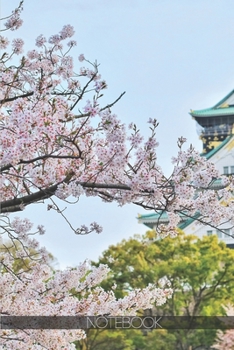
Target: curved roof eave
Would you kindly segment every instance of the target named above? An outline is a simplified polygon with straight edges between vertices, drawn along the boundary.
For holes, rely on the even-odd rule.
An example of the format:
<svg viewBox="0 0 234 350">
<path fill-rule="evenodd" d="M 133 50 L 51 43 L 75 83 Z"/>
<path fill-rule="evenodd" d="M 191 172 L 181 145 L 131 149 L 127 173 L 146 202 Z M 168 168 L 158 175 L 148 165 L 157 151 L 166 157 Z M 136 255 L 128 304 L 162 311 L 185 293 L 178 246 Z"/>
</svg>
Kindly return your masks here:
<svg viewBox="0 0 234 350">
<path fill-rule="evenodd" d="M 193 117 L 211 117 L 227 115 L 233 115 L 234 113 L 234 108 L 233 106 L 225 105 L 225 103 L 233 94 L 234 96 L 234 90 L 233 90 L 229 93 L 222 99 L 216 104 L 212 107 L 200 110 L 191 110 L 189 114 Z"/>
</svg>

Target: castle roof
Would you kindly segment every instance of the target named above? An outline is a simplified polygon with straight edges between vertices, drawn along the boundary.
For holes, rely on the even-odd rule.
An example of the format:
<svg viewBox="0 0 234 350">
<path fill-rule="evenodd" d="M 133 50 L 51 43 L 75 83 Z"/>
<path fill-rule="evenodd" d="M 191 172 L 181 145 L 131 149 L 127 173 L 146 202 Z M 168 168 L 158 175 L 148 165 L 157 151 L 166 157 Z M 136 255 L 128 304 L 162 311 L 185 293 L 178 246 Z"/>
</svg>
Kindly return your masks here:
<svg viewBox="0 0 234 350">
<path fill-rule="evenodd" d="M 190 111 L 190 115 L 196 119 L 196 118 L 213 117 L 218 117 L 223 116 L 234 115 L 234 90 L 233 90 L 214 106 L 212 107 L 200 110 L 192 110 Z"/>
</svg>

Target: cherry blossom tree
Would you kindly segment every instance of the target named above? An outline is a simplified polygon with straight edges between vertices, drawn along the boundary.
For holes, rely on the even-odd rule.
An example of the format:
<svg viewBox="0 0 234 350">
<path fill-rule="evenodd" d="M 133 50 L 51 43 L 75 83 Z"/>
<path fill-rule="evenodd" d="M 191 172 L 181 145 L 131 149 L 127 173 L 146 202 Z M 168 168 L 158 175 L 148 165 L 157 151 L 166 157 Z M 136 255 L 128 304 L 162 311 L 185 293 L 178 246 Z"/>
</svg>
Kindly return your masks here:
<svg viewBox="0 0 234 350">
<path fill-rule="evenodd" d="M 201 156 L 191 147 L 186 151 L 181 150 L 185 139 L 180 138 L 178 142 L 179 152 L 173 160 L 174 166 L 171 176 L 166 177 L 157 162 L 156 149 L 158 145 L 156 137 L 157 120 L 149 119 L 150 136 L 145 141 L 135 124 L 130 124 L 128 133 L 126 127 L 111 110 L 115 104 L 123 95 L 106 105 L 102 105 L 103 90 L 107 88 L 107 82 L 101 78 L 98 62 L 91 63 L 83 54 L 72 57 L 71 52 L 77 44 L 72 38 L 75 29 L 70 25 L 64 26 L 60 32 L 47 38 L 41 35 L 36 39 L 36 47 L 25 54 L 23 50 L 24 43 L 21 38 L 14 38 L 11 43 L 3 33 L 8 30 L 17 30 L 22 23 L 20 16 L 23 6 L 23 0 L 8 18 L 2 19 L 3 27 L 0 42 L 1 55 L 0 60 L 0 131 L 0 171 L 1 215 L 0 219 L 1 233 L 11 239 L 12 247 L 18 247 L 14 255 L 11 249 L 0 253 L 0 296 L 1 300 L 0 315 L 104 315 L 134 314 L 140 308 L 149 308 L 154 303 L 161 305 L 172 292 L 165 284 L 160 288 L 154 285 L 150 285 L 144 289 L 131 291 L 125 298 L 119 300 L 115 298 L 114 291 L 105 292 L 97 286 L 107 275 L 108 269 L 105 265 L 94 269 L 87 261 L 76 268 L 63 271 L 54 271 L 48 265 L 48 252 L 43 248 L 39 248 L 36 240 L 31 237 L 32 225 L 28 219 L 21 220 L 17 218 L 10 220 L 10 213 L 21 211 L 28 205 L 51 199 L 52 203 L 47 206 L 48 210 L 54 209 L 63 214 L 54 201 L 55 196 L 69 203 L 72 197 L 77 201 L 81 195 L 98 196 L 105 202 L 116 202 L 120 205 L 133 203 L 147 209 L 168 213 L 169 223 L 167 227 L 159 226 L 159 231 L 166 234 L 173 234 L 182 214 L 190 217 L 199 212 L 201 222 L 218 226 L 225 217 L 233 225 L 233 207 L 232 196 L 233 184 L 231 179 L 220 177 L 214 166 Z M 4 348 L 19 349 L 74 349 L 72 342 L 85 336 L 83 331 L 17 330 L 1 330 L 1 340 Z M 79 234 L 84 234 L 94 231 L 100 232 L 102 228 L 96 223 L 92 223 L 89 228 L 82 226 L 74 231 Z M 27 268 L 16 271 L 14 262 L 18 259 L 31 258 Z M 219 177 L 222 184 L 219 190 L 214 190 L 211 183 Z M 83 65 L 77 73 L 74 68 L 78 61 Z M 40 234 L 44 234 L 44 228 L 39 225 L 37 229 Z M 220 199 L 229 205 L 220 206 Z M 32 253 L 35 248 L 38 254 Z"/>
<path fill-rule="evenodd" d="M 8 228 L 5 221 L 5 229 L 10 230 L 11 242 L 20 244 L 13 255 L 8 245 L 8 254 L 0 251 L 0 316 L 7 316 L 86 316 L 107 315 L 111 316 L 126 315 L 134 315 L 138 309 L 151 308 L 155 301 L 158 305 L 165 303 L 166 299 L 171 296 L 172 290 L 166 287 L 166 279 L 161 280 L 161 288 L 152 284 L 143 289 L 134 290 L 123 298 L 117 300 L 114 294 L 114 288 L 108 292 L 98 286 L 107 276 L 109 269 L 105 264 L 95 268 L 87 260 L 76 268 L 70 268 L 63 271 L 54 271 L 48 264 L 50 257 L 45 248 L 39 248 L 36 240 L 28 235 L 32 225 L 28 220 L 14 219 Z M 73 341 L 85 338 L 85 331 L 78 329 L 73 330 L 25 329 L 2 329 L 0 333 L 1 343 L 4 349 L 75 349 Z M 15 262 L 20 259 L 22 267 L 18 271 L 15 267 Z M 33 253 L 28 247 L 34 248 Z"/>
<path fill-rule="evenodd" d="M 78 74 L 73 73 L 73 62 L 68 53 L 76 43 L 72 41 L 68 42 L 68 51 L 62 54 L 62 42 L 72 36 L 74 31 L 70 25 L 64 27 L 60 33 L 49 38 L 47 48 L 45 39 L 42 35 L 35 41 L 39 50 L 34 50 L 19 59 L 19 64 L 11 64 L 22 53 L 23 39 L 13 39 L 10 53 L 6 52 L 10 44 L 6 37 L 0 36 L 0 45 L 3 53 L 0 59 L 1 83 L 0 101 L 1 105 L 0 127 L 1 131 L 0 151 L 1 157 L 1 216 L 0 220 L 1 238 L 7 235 L 11 243 L 1 242 L 0 259 L 0 316 L 36 316 L 41 315 L 46 316 L 125 315 L 134 315 L 138 309 L 151 307 L 155 302 L 160 305 L 171 295 L 171 289 L 166 287 L 165 280 L 160 288 L 152 284 L 141 290 L 134 290 L 124 298 L 116 300 L 113 290 L 106 292 L 98 286 L 107 275 L 109 270 L 107 266 L 93 268 L 87 261 L 76 268 L 55 272 L 49 265 L 49 255 L 45 248 L 40 248 L 38 242 L 32 236 L 32 223 L 27 219 L 21 220 L 17 218 L 10 220 L 9 213 L 22 210 L 26 205 L 47 199 L 54 195 L 65 200 L 72 195 L 78 198 L 81 194 L 101 196 L 108 201 L 114 194 L 102 191 L 112 189 L 116 191 L 131 190 L 123 183 L 115 182 L 115 176 L 123 176 L 121 171 L 115 173 L 115 169 L 124 167 L 125 145 L 126 138 L 124 127 L 110 111 L 111 106 L 117 101 L 101 108 L 98 101 L 106 84 L 99 75 L 97 63 L 91 64 L 92 69 L 82 68 Z M 2 329 L 0 335 L 2 347 L 14 349 L 75 349 L 73 342 L 86 336 L 83 330 L 62 330 Z M 6 20 L 4 29 L 17 30 L 22 23 L 20 18 L 23 2 Z M 100 233 L 101 229 L 96 223 L 92 223 L 89 229 L 83 226 L 75 232 L 82 234 L 94 230 Z M 81 111 L 77 105 L 89 93 L 94 93 L 92 102 L 88 101 Z M 35 233 L 44 234 L 44 228 L 39 225 Z M 54 202 L 48 206 L 48 210 L 58 208 Z M 87 80 L 82 88 L 80 80 L 83 78 Z M 99 116 L 101 120 L 96 123 L 94 116 Z M 80 55 L 78 60 L 85 61 L 84 56 Z"/>
<path fill-rule="evenodd" d="M 102 106 L 101 102 L 103 90 L 107 88 L 107 82 L 101 78 L 98 62 L 90 63 L 82 53 L 75 59 L 87 65 L 81 67 L 78 73 L 74 73 L 74 59 L 70 54 L 77 44 L 72 38 L 75 29 L 70 25 L 65 25 L 59 33 L 46 39 L 42 34 L 36 40 L 36 48 L 23 55 L 23 39 L 13 39 L 11 44 L 5 36 L 0 36 L 0 46 L 2 53 L 0 60 L 1 85 L 0 98 L 1 109 L 0 120 L 1 135 L 0 144 L 1 170 L 0 184 L 1 198 L 1 213 L 19 212 L 29 205 L 56 196 L 63 200 L 68 200 L 72 196 L 77 200 L 81 195 L 101 197 L 106 202 L 116 201 L 120 205 L 134 203 L 144 208 L 169 213 L 169 225 L 166 231 L 170 232 L 179 222 L 181 213 L 190 217 L 199 212 L 201 222 L 212 223 L 218 226 L 224 217 L 233 221 L 233 204 L 231 198 L 232 183 L 225 177 L 220 177 L 215 167 L 191 147 L 185 151 L 181 148 L 186 139 L 180 138 L 178 142 L 179 154 L 173 158 L 174 168 L 170 177 L 166 177 L 157 162 L 156 149 L 158 145 L 156 137 L 157 120 L 149 119 L 150 135 L 146 141 L 135 124 L 129 124 L 129 135 L 125 126 L 110 109 L 122 97 L 123 93 L 112 103 Z M 20 14 L 22 4 L 5 23 L 5 29 L 17 29 L 21 25 Z M 212 182 L 219 177 L 223 181 L 220 191 L 212 190 Z M 229 203 L 229 206 L 220 206 L 220 198 Z M 95 223 L 90 229 L 101 230 Z"/>
<path fill-rule="evenodd" d="M 234 331 L 233 329 L 229 329 L 224 332 L 219 330 L 217 333 L 217 337 L 216 342 L 213 346 L 213 348 L 219 350 L 223 350 L 230 349 L 230 350 L 234 349 Z M 224 307 L 226 311 L 227 316 L 232 316 L 233 318 L 234 313 L 234 309 L 233 305 L 229 305 L 225 307 Z"/>
</svg>

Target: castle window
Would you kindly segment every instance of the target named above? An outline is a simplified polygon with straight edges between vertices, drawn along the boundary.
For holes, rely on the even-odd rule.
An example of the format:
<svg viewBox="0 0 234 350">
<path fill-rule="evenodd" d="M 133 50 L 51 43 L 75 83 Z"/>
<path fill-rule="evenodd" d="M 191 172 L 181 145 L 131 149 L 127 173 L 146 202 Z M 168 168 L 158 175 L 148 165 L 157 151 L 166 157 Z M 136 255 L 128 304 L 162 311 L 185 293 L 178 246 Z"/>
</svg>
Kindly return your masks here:
<svg viewBox="0 0 234 350">
<path fill-rule="evenodd" d="M 224 229 L 223 228 L 224 234 L 225 232 L 224 237 L 230 237 L 227 235 L 230 235 L 230 229 Z"/>
<path fill-rule="evenodd" d="M 218 238 L 222 238 L 222 232 L 220 230 L 216 230 L 216 233 Z"/>
<path fill-rule="evenodd" d="M 227 166 L 224 166 L 223 169 L 223 174 L 225 175 L 229 175 L 233 174 L 234 176 L 234 166 L 229 166 L 231 167 Z"/>
<path fill-rule="evenodd" d="M 223 173 L 224 175 L 228 175 L 229 173 L 229 171 L 228 166 L 224 166 L 226 167 L 223 167 Z"/>
<path fill-rule="evenodd" d="M 207 236 L 211 236 L 212 234 L 212 230 L 208 230 L 207 232 Z"/>
</svg>

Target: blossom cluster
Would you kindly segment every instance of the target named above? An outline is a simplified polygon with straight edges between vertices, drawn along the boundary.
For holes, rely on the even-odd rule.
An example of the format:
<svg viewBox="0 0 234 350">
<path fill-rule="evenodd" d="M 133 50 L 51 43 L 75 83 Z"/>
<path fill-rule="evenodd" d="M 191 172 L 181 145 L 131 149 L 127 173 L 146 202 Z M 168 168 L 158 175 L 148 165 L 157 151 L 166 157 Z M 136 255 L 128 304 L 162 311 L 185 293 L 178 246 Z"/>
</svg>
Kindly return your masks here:
<svg viewBox="0 0 234 350">
<path fill-rule="evenodd" d="M 233 329 L 229 329 L 229 330 L 224 331 L 226 332 L 220 330 L 217 332 L 216 339 L 216 343 L 213 345 L 212 346 L 213 348 L 219 350 L 234 349 L 234 333 Z M 229 305 L 223 308 L 225 309 L 227 316 L 231 316 L 230 318 L 230 322 L 231 324 L 233 323 L 232 321 L 233 314 L 234 316 L 234 309 L 233 305 Z M 222 320 L 225 324 L 225 320 L 227 323 L 228 326 L 228 317 L 226 317 L 226 321 L 222 316 Z"/>
<path fill-rule="evenodd" d="M 99 65 L 88 61 L 82 53 L 76 58 L 77 64 L 82 61 L 86 66 L 75 72 L 74 58 L 69 54 L 76 45 L 76 41 L 71 39 L 74 34 L 74 28 L 70 25 L 65 25 L 60 32 L 47 38 L 41 34 L 36 40 L 35 48 L 23 55 L 24 43 L 22 39 L 15 39 L 10 43 L 7 37 L 0 36 L 0 49 L 3 50 L 0 60 L 0 157 L 1 229 L 10 238 L 12 245 L 0 251 L 0 315 L 113 315 L 134 315 L 138 309 L 150 308 L 155 303 L 160 306 L 172 293 L 170 288 L 150 285 L 141 290 L 133 290 L 122 299 L 116 299 L 113 289 L 107 292 L 98 286 L 108 273 L 108 267 L 102 266 L 94 269 L 87 261 L 76 268 L 70 268 L 63 271 L 54 271 L 49 265 L 49 256 L 45 248 L 39 248 L 38 242 L 28 234 L 32 227 L 28 219 L 22 220 L 17 218 L 10 222 L 9 213 L 23 210 L 26 206 L 55 196 L 66 201 L 73 197 L 78 200 L 81 195 L 89 196 L 98 196 L 105 202 L 115 201 L 120 205 L 134 203 L 147 209 L 151 209 L 168 213 L 169 225 L 161 230 L 174 235 L 181 213 L 190 217 L 199 211 L 201 221 L 208 224 L 212 222 L 218 226 L 224 218 L 234 224 L 233 180 L 221 177 L 212 164 L 202 157 L 191 147 L 186 151 L 182 150 L 184 138 L 178 140 L 179 154 L 173 158 L 174 168 L 170 176 L 166 177 L 157 161 L 157 150 L 158 144 L 156 134 L 157 120 L 150 118 L 149 123 L 150 133 L 147 139 L 143 137 L 135 124 L 130 124 L 128 133 L 125 126 L 112 111 L 112 106 L 121 98 L 123 94 L 114 102 L 102 105 L 102 93 L 108 86 L 99 73 Z M 2 330 L 0 334 L 3 348 L 12 349 L 31 349 L 74 349 L 72 341 L 81 339 L 85 336 L 83 331 L 38 331 Z M 15 30 L 21 25 L 20 12 L 22 8 L 22 3 L 5 22 L 5 29 Z M 76 234 L 86 234 L 92 231 L 101 232 L 101 227 L 95 222 L 88 227 L 84 225 L 76 230 Z M 211 185 L 218 177 L 222 182 L 222 186 L 216 191 Z M 40 224 L 37 229 L 39 234 L 43 234 L 45 230 Z M 25 263 L 17 270 L 19 261 Z M 9 61 L 14 58 L 14 65 Z M 47 206 L 49 210 L 55 207 Z M 225 205 L 220 205 L 221 200 Z"/>
<path fill-rule="evenodd" d="M 18 7 L 14 10 L 13 10 L 11 15 L 7 17 L 7 21 L 4 24 L 5 30 L 9 30 L 8 29 L 12 30 L 16 30 L 22 25 L 23 21 L 20 16 L 23 9 L 23 1 L 21 1 Z M 3 28 L 2 32 L 4 30 Z"/>
<path fill-rule="evenodd" d="M 95 268 L 87 261 L 74 268 L 68 268 L 62 271 L 52 269 L 49 264 L 49 253 L 35 244 L 36 240 L 31 240 L 28 235 L 20 244 L 7 245 L 5 250 L 0 252 L 0 297 L 1 301 L 0 310 L 0 315 L 29 316 L 97 316 L 107 314 L 111 316 L 126 315 L 135 315 L 139 308 L 151 308 L 154 303 L 161 305 L 173 294 L 166 279 L 162 280 L 161 287 L 150 285 L 143 289 L 134 290 L 120 300 L 115 297 L 114 288 L 107 292 L 98 286 L 107 276 L 109 269 L 105 264 Z M 72 342 L 83 339 L 86 335 L 82 329 L 68 330 L 47 330 L 27 329 L 29 330 L 1 329 L 0 334 L 2 349 L 25 349 L 25 347 L 35 349 L 74 349 Z M 22 234 L 28 233 L 31 226 L 27 221 L 16 218 L 11 228 L 11 239 L 14 231 L 14 242 Z M 16 261 L 20 261 L 22 265 L 16 265 Z M 5 225 L 6 233 L 10 228 Z M 27 242 L 27 246 L 22 244 Z M 37 252 L 32 250 L 37 248 Z"/>
<path fill-rule="evenodd" d="M 82 67 L 79 73 L 74 72 L 74 60 L 69 51 L 76 45 L 70 43 L 75 30 L 71 26 L 66 24 L 59 33 L 46 38 L 41 34 L 36 40 L 36 47 L 20 58 L 23 47 L 23 39 L 13 39 L 11 53 L 1 57 L 1 71 L 0 92 L 1 108 L 0 114 L 1 124 L 0 154 L 1 162 L 0 187 L 2 198 L 1 208 L 4 213 L 20 210 L 33 202 L 33 195 L 39 200 L 55 195 L 66 201 L 71 195 L 77 199 L 82 195 L 100 197 L 107 202 L 115 201 L 120 205 L 133 202 L 147 209 L 160 210 L 170 213 L 168 231 L 172 233 L 180 218 L 180 214 L 185 211 L 189 218 L 199 212 L 204 223 L 214 222 L 218 226 L 224 218 L 233 221 L 234 205 L 231 198 L 233 186 L 232 182 L 223 177 L 223 192 L 216 192 L 211 186 L 214 179 L 222 179 L 213 165 L 197 153 L 193 148 L 183 151 L 184 137 L 178 140 L 179 154 L 173 158 L 174 168 L 170 176 L 166 177 L 157 162 L 157 150 L 158 144 L 156 134 L 157 120 L 149 118 L 150 136 L 145 140 L 135 124 L 130 124 L 130 135 L 125 126 L 110 109 L 113 104 L 101 106 L 102 90 L 108 86 L 99 73 L 97 63 L 91 64 L 82 53 L 77 60 L 87 63 L 88 67 Z M 19 56 L 19 65 L 10 66 L 7 58 L 13 55 Z M 2 37 L 1 44 L 4 49 L 10 48 L 10 43 Z M 220 201 L 223 197 L 228 205 L 220 208 Z M 62 54 L 63 47 L 67 40 L 68 50 Z"/>
</svg>

